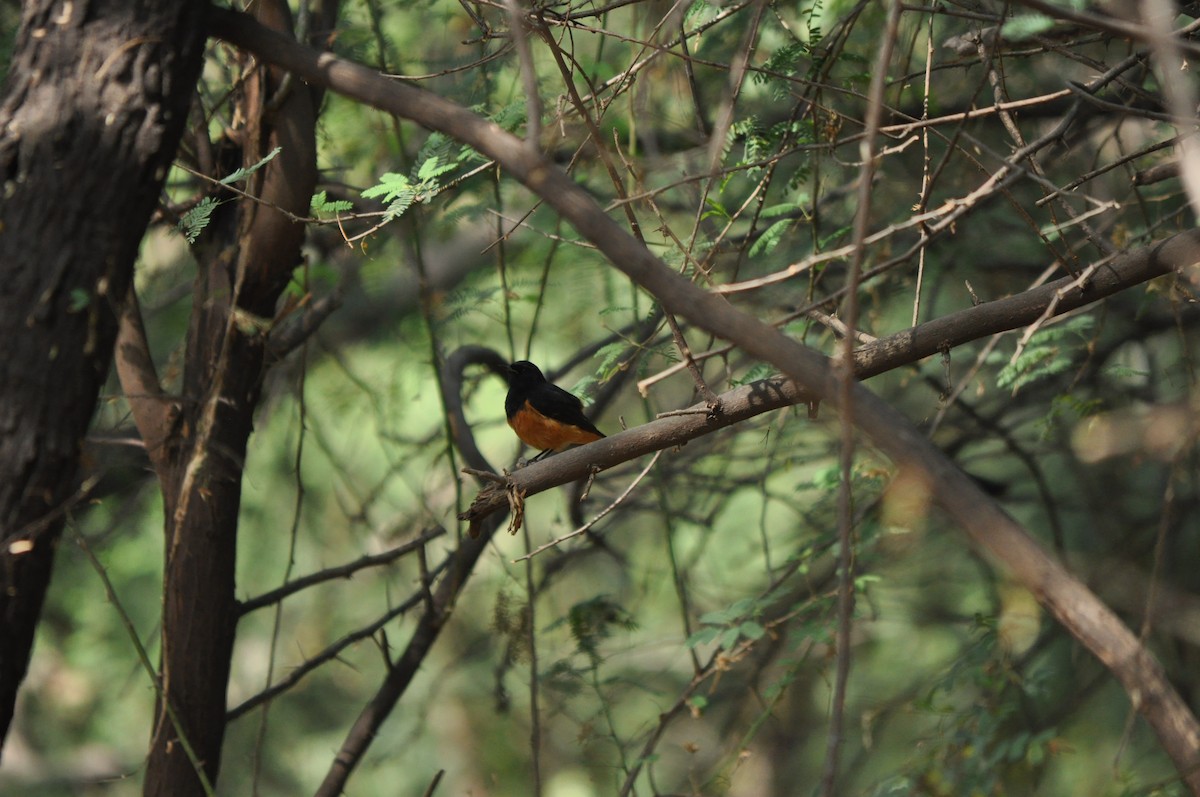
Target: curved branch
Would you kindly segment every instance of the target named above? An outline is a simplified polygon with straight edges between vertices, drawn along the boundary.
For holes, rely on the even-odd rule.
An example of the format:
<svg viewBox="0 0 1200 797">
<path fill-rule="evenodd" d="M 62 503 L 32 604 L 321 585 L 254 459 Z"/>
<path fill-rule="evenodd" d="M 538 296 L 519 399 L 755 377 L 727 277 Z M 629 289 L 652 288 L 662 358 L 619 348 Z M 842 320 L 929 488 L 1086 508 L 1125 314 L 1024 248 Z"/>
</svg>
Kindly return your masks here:
<svg viewBox="0 0 1200 797">
<path fill-rule="evenodd" d="M 441 372 L 442 388 L 454 443 L 469 468 L 489 472 L 494 469 L 479 450 L 465 416 L 462 401 L 463 372 L 468 365 L 482 365 L 507 382 L 507 362 L 498 352 L 485 346 L 467 345 L 457 349 L 449 355 Z"/>
<path fill-rule="evenodd" d="M 150 351 L 135 287 L 131 280 L 120 313 L 118 331 L 114 352 L 114 360 L 119 380 L 147 454 L 156 471 L 161 472 L 167 463 L 165 445 L 169 440 L 172 428 L 179 411 L 179 403 L 162 390 Z"/>
<path fill-rule="evenodd" d="M 290 581 L 277 588 L 256 597 L 240 603 L 238 613 L 240 617 L 262 608 L 278 603 L 290 596 L 310 587 L 335 579 L 349 579 L 362 569 L 389 564 L 406 555 L 419 550 L 432 540 L 444 535 L 447 531 L 443 527 L 436 525 L 423 531 L 416 537 L 379 554 L 365 555 L 353 561 L 324 569 Z"/>
</svg>

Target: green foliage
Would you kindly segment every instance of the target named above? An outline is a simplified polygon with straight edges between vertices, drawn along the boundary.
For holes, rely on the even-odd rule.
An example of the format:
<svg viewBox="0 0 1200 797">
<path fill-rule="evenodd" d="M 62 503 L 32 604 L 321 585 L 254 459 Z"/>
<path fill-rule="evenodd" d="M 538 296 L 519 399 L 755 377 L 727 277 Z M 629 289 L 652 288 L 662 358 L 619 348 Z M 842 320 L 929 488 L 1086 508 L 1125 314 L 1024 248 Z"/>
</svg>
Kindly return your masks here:
<svg viewBox="0 0 1200 797">
<path fill-rule="evenodd" d="M 767 632 L 759 620 L 770 602 L 759 599 L 741 598 L 725 609 L 706 613 L 700 617 L 701 628 L 695 632 L 686 640 L 686 644 L 693 648 L 714 643 L 724 650 L 731 650 L 742 640 L 757 641 Z"/>
<path fill-rule="evenodd" d="M 421 192 L 419 186 L 413 184 L 408 177 L 402 174 L 391 172 L 387 172 L 380 177 L 377 184 L 362 191 L 362 197 L 367 198 L 374 198 L 381 197 L 383 201 L 389 203 L 383 220 L 388 221 L 399 217 L 419 199 L 424 197 Z"/>
<path fill-rule="evenodd" d="M 706 220 L 712 218 L 716 218 L 728 221 L 732 219 L 732 215 L 716 197 L 705 197 L 705 204 L 707 209 L 701 216 L 701 220 Z"/>
<path fill-rule="evenodd" d="M 706 0 L 693 0 L 685 12 L 685 21 L 696 26 L 712 19 L 717 12 L 717 8 Z"/>
<path fill-rule="evenodd" d="M 329 200 L 326 191 L 323 190 L 316 193 L 313 197 L 311 203 L 311 210 L 314 215 L 344 213 L 353 210 L 353 203 L 346 200 Z"/>
<path fill-rule="evenodd" d="M 773 77 L 767 73 L 773 72 L 785 75 L 791 75 L 797 73 L 804 59 L 811 52 L 808 43 L 797 41 L 783 46 L 776 50 L 762 66 L 762 71 L 756 73 L 754 79 L 759 82 L 766 83 Z"/>
<path fill-rule="evenodd" d="M 177 229 L 189 243 L 194 243 L 211 221 L 212 215 L 218 206 L 224 202 L 211 196 L 206 196 L 181 216 L 177 225 Z M 259 170 L 275 158 L 281 151 L 281 147 L 276 147 L 262 159 L 248 167 L 241 167 L 219 180 L 219 184 L 230 185 L 245 179 Z"/>
<path fill-rule="evenodd" d="M 743 143 L 743 158 L 737 165 L 742 166 L 756 164 L 748 173 L 754 173 L 757 169 L 762 168 L 761 163 L 770 157 L 772 150 L 772 142 L 764 133 L 757 119 L 753 117 L 749 117 L 730 127 L 731 135 L 741 139 Z"/>
<path fill-rule="evenodd" d="M 472 149 L 440 133 L 435 132 L 429 135 L 414 159 L 415 167 L 413 176 L 416 182 L 427 182 L 454 171 L 462 164 L 478 157 Z"/>
<path fill-rule="evenodd" d="M 593 666 L 600 661 L 600 644 L 611 637 L 615 631 L 634 631 L 638 626 L 632 615 L 622 606 L 608 595 L 599 595 L 575 604 L 571 607 L 566 616 L 552 623 L 547 630 L 552 630 L 565 624 L 569 630 L 577 651 L 587 657 Z"/>
<path fill-rule="evenodd" d="M 382 198 L 388 205 L 384 215 L 384 223 L 397 219 L 415 204 L 428 201 L 445 188 L 438 178 L 451 173 L 458 169 L 459 163 L 445 161 L 442 154 L 432 154 L 418 161 L 412 177 L 393 172 L 387 172 L 380 177 L 378 183 L 362 191 L 362 196 L 366 198 Z M 441 148 L 435 145 L 433 149 Z"/>
<path fill-rule="evenodd" d="M 788 216 L 789 218 L 781 219 L 774 222 L 763 231 L 758 239 L 752 246 L 749 254 L 754 257 L 770 254 L 784 239 L 786 235 L 795 223 L 794 219 L 789 217 L 796 215 L 804 216 L 804 208 L 802 204 L 789 202 L 771 206 L 763 209 L 761 216 L 765 219 L 777 218 L 781 216 Z"/>
<path fill-rule="evenodd" d="M 1071 369 L 1073 364 L 1070 354 L 1076 348 L 1072 344 L 1085 339 L 1095 324 L 1091 315 L 1080 315 L 1058 324 L 1040 329 L 1031 336 L 1027 345 L 1016 358 L 1001 369 L 996 378 L 997 386 L 1003 389 L 1011 388 L 1014 393 L 1024 386 L 1046 379 Z"/>
<path fill-rule="evenodd" d="M 526 123 L 527 106 L 523 98 L 515 99 L 492 114 L 487 114 L 485 109 L 481 109 L 489 119 L 508 132 L 516 132 Z M 480 157 L 472 150 L 467 150 L 471 155 L 463 154 L 464 159 L 471 156 Z"/>
<path fill-rule="evenodd" d="M 209 225 L 213 213 L 221 202 L 213 197 L 203 197 L 197 205 L 183 214 L 178 222 L 177 229 L 189 243 L 195 243 L 200 234 Z"/>
<path fill-rule="evenodd" d="M 1016 730 L 1025 702 L 1043 691 L 1042 673 L 1021 672 L 1003 655 L 994 620 L 977 616 L 972 633 L 973 641 L 935 684 L 915 705 L 936 718 L 936 730 L 924 748 L 925 761 L 916 780 L 934 786 L 940 793 L 963 794 L 996 794 L 1006 777 L 1018 777 L 1035 772 L 1046 764 L 1048 759 L 1062 753 L 1063 747 L 1057 728 L 1045 727 L 1034 730 Z"/>
<path fill-rule="evenodd" d="M 614 342 L 603 347 L 596 353 L 595 357 L 598 362 L 596 370 L 605 380 L 615 374 L 615 370 L 628 355 L 628 346 L 622 342 Z"/>
<path fill-rule="evenodd" d="M 1019 14 L 1009 18 L 1004 23 L 1001 30 L 1001 34 L 1006 41 L 1016 42 L 1046 33 L 1052 29 L 1056 23 L 1051 17 L 1037 13 L 1030 14 Z"/>
<path fill-rule="evenodd" d="M 277 147 L 253 165 L 246 167 L 241 167 L 218 181 L 222 184 L 227 185 L 242 181 L 259 170 L 275 158 L 281 151 L 282 147 Z"/>
<path fill-rule="evenodd" d="M 88 307 L 91 302 L 91 294 L 86 290 L 82 288 L 75 288 L 70 291 L 68 308 L 69 312 L 75 313 L 80 312 Z"/>
<path fill-rule="evenodd" d="M 1051 440 L 1055 432 L 1066 425 L 1097 414 L 1103 406 L 1102 400 L 1097 398 L 1084 398 L 1071 393 L 1066 393 L 1055 396 L 1051 400 L 1049 410 L 1046 415 L 1039 423 L 1040 436 L 1044 440 Z"/>
<path fill-rule="evenodd" d="M 772 368 L 765 364 L 760 363 L 750 368 L 742 377 L 732 380 L 731 385 L 737 387 L 767 378 L 776 371 Z"/>
</svg>

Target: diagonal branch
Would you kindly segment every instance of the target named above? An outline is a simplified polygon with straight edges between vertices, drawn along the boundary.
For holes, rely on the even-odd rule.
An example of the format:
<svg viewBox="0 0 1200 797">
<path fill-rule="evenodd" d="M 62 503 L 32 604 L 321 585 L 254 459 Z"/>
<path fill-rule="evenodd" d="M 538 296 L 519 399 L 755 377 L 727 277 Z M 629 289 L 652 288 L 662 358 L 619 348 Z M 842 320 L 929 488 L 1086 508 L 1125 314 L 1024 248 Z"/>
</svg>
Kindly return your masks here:
<svg viewBox="0 0 1200 797">
<path fill-rule="evenodd" d="M 148 456 L 156 471 L 160 471 L 166 464 L 165 444 L 168 440 L 180 406 L 162 390 L 150 352 L 135 287 L 131 280 L 125 300 L 122 304 L 117 338 L 114 351 L 114 360 L 120 382 Z"/>
<path fill-rule="evenodd" d="M 239 615 L 243 616 L 264 607 L 276 604 L 290 596 L 313 586 L 335 579 L 349 579 L 361 570 L 388 564 L 423 547 L 429 542 L 445 534 L 447 530 L 436 525 L 421 532 L 418 536 L 382 553 L 367 555 L 341 565 L 330 567 L 290 581 L 273 590 L 243 602 L 239 606 Z"/>
</svg>

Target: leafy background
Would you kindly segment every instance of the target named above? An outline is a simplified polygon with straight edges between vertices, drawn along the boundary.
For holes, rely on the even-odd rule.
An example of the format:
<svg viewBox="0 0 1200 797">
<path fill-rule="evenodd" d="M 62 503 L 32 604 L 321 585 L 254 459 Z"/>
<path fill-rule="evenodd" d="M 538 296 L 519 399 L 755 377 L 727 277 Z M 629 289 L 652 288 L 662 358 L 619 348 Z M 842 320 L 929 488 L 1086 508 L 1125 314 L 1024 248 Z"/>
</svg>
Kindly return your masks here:
<svg viewBox="0 0 1200 797">
<path fill-rule="evenodd" d="M 638 764 L 637 793 L 761 795 L 813 792 L 825 754 L 834 664 L 837 426 L 833 413 L 773 412 L 664 454 L 625 502 L 590 533 L 522 564 L 514 559 L 595 515 L 638 477 L 643 461 L 598 476 L 582 506 L 568 488 L 531 498 L 521 534 L 497 536 L 436 649 L 352 780 L 354 794 L 422 794 L 442 769 L 437 794 L 533 794 L 534 778 L 554 797 L 618 794 Z M 509 358 L 573 366 L 558 382 L 594 399 L 611 386 L 616 399 L 595 405 L 599 426 L 612 432 L 696 401 L 686 371 L 639 390 L 634 385 L 679 361 L 668 332 L 634 333 L 657 309 L 554 216 L 468 149 L 330 94 L 319 120 L 322 184 L 294 297 L 345 291 L 344 305 L 306 346 L 272 372 L 245 471 L 238 596 L 249 600 L 292 578 L 387 550 L 439 527 L 427 560 L 436 564 L 461 530 L 454 517 L 475 492 L 448 446 L 436 363 L 459 345 L 487 343 Z M 615 7 L 556 37 L 598 127 L 655 253 L 707 285 L 756 278 L 849 242 L 864 99 L 884 20 L 882 6 L 841 2 L 727 5 L 697 1 L 674 16 L 657 1 Z M 928 507 L 923 487 L 864 446 L 854 464 L 858 595 L 841 794 L 1179 794 L 1171 766 L 1107 673 Z M 1197 589 L 1195 428 L 1156 411 L 1195 396 L 1193 298 L 1163 279 L 1023 336 L 1017 331 L 874 379 L 870 387 L 902 408 L 1139 629 L 1151 586 L 1186 619 Z M 155 658 L 161 563 L 161 503 L 142 466 L 107 466 L 101 494 L 72 515 L 0 785 L 25 795 L 136 794 L 154 697 L 122 618 Z M 1085 182 L 1071 213 L 1108 202 L 1086 231 L 1028 175 L 983 200 L 924 248 L 921 320 L 1026 289 L 1049 265 L 1097 260 L 1096 239 L 1123 248 L 1191 225 L 1178 181 L 1136 187 L 1130 173 L 1167 157 L 1169 149 L 1129 158 L 1174 134 L 1135 101 L 1160 91 L 1150 71 L 1135 67 L 1111 93 L 1135 110 L 1093 113 L 1028 169 L 1059 187 L 1108 163 L 1120 165 Z M 419 563 L 408 557 L 312 588 L 241 619 L 228 697 L 232 709 L 356 632 L 337 655 L 229 726 L 219 794 L 309 792 L 382 675 L 384 655 L 407 637 L 405 614 L 371 628 L 417 593 Z M 1038 98 L 1093 78 L 1136 48 L 1077 30 L 1047 41 L 1044 22 L 1015 16 L 1005 31 L 1022 39 L 989 64 L 939 48 L 944 39 L 1011 11 L 1001 4 L 944 4 L 903 14 L 886 97 L 893 119 L 948 114 L 1001 99 Z M 527 130 L 523 78 L 505 37 L 483 38 L 459 3 L 420 1 L 397 7 L 347 2 L 334 49 L 480 110 L 509 130 Z M 974 191 L 1017 145 L 995 113 L 977 122 L 890 131 L 873 194 L 873 265 L 887 264 L 915 244 L 914 202 L 929 210 Z M 186 243 L 203 239 L 209 206 L 197 205 L 146 237 L 137 278 L 157 359 L 174 385 L 195 270 Z M 535 39 L 545 147 L 601 198 L 616 193 L 548 49 Z M 790 280 L 732 299 L 828 353 L 836 336 L 805 309 L 842 287 L 845 258 L 830 258 Z M 917 258 L 905 257 L 864 284 L 862 329 L 880 336 L 912 324 Z M 510 468 L 521 453 L 502 419 L 503 383 L 479 371 L 466 386 L 467 416 L 487 458 Z M 1196 633 L 1150 616 L 1144 631 L 1180 690 L 1194 696 Z M 715 390 L 764 375 L 761 367 L 694 330 L 685 330 Z M 201 95 L 214 133 L 230 122 L 224 96 L 234 76 L 221 46 L 214 45 Z M 714 179 L 706 178 L 710 135 L 747 40 L 754 42 Z M 94 433 L 105 461 L 130 418 L 115 381 L 100 406 Z M 1034 102 L 1017 116 L 1028 140 L 1054 128 L 1068 106 L 1058 98 Z M 182 169 L 173 176 L 170 201 L 187 202 L 196 184 Z M 623 82 L 654 41 L 673 48 Z M 674 40 L 679 26 L 697 30 L 684 59 Z M 498 31 L 507 25 L 500 10 L 477 7 Z M 927 96 L 922 85 L 930 43 L 934 65 Z M 694 684 L 696 668 L 712 661 L 714 673 Z"/>
</svg>

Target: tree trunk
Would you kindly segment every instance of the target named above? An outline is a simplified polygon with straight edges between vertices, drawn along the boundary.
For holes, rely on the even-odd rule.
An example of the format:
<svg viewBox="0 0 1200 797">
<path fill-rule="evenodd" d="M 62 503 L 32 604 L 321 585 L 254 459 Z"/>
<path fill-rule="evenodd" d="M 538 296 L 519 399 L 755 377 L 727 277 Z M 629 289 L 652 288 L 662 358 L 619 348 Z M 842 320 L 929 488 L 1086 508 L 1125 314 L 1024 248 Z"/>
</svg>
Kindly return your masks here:
<svg viewBox="0 0 1200 797">
<path fill-rule="evenodd" d="M 208 4 L 189 0 L 143 4 L 120 1 L 85 3 L 27 0 L 0 109 L 0 338 L 7 348 L 0 362 L 0 744 L 11 723 L 17 689 L 25 674 L 64 513 L 78 493 L 75 477 L 80 447 L 111 359 L 117 312 L 129 283 L 137 250 L 178 143 L 202 60 Z"/>
<path fill-rule="evenodd" d="M 240 99 L 245 128 L 239 132 L 240 160 L 229 167 L 254 165 L 278 146 L 281 152 L 243 186 L 251 198 L 223 204 L 197 246 L 199 266 L 187 346 L 181 421 L 157 466 L 166 510 L 161 675 L 164 695 L 179 722 L 179 728 L 161 707 L 156 716 L 143 794 L 161 797 L 199 797 L 217 777 L 226 720 L 226 695 L 238 610 L 234 592 L 241 482 L 247 446 L 262 385 L 267 334 L 277 302 L 299 261 L 305 228 L 296 218 L 308 214 L 316 180 L 315 95 L 301 80 L 285 81 L 282 69 L 261 67 L 249 73 Z M 269 27 L 291 33 L 291 18 L 282 0 L 257 0 L 252 14 Z M 157 439 L 165 430 L 147 428 L 138 420 L 144 439 Z"/>
</svg>

